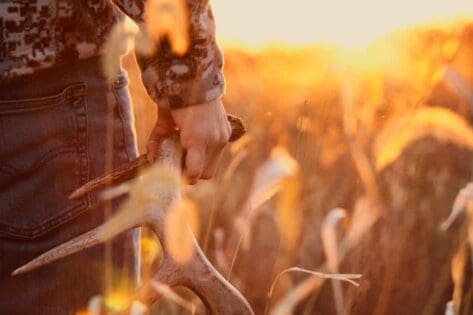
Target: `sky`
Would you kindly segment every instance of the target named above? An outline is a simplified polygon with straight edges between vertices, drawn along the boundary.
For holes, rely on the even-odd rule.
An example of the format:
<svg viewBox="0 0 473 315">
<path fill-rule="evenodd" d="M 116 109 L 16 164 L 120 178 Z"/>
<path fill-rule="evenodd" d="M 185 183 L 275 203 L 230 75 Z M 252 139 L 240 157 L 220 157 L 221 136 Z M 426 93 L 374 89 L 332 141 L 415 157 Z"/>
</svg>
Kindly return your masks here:
<svg viewBox="0 0 473 315">
<path fill-rule="evenodd" d="M 473 0 L 321 0 L 211 0 L 217 20 L 217 32 L 221 41 L 228 44 L 241 44 L 251 46 L 262 46 L 275 42 L 290 44 L 308 44 L 320 42 L 336 44 L 344 46 L 355 46 L 364 45 L 388 32 L 401 27 L 425 24 L 455 17 L 467 18 L 473 20 Z"/>
</svg>

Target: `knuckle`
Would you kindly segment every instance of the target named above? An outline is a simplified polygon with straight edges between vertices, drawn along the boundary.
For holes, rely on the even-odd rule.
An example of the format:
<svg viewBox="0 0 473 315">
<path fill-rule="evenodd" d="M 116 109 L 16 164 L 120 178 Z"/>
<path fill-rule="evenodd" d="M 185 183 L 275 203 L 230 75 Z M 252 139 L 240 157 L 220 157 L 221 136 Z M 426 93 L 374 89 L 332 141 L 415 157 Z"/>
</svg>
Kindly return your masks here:
<svg viewBox="0 0 473 315">
<path fill-rule="evenodd" d="M 214 132 L 210 133 L 208 138 L 208 142 L 213 145 L 216 146 L 219 144 L 220 140 L 220 136 L 218 132 Z"/>
<path fill-rule="evenodd" d="M 222 132 L 219 137 L 219 142 L 218 142 L 220 147 L 224 147 L 225 145 L 229 143 L 229 139 L 230 137 L 227 132 Z"/>
<path fill-rule="evenodd" d="M 213 133 L 212 132 L 211 140 L 212 146 L 217 147 L 215 148 L 220 148 L 224 146 L 227 143 L 226 134 L 224 131 L 217 131 Z"/>
</svg>

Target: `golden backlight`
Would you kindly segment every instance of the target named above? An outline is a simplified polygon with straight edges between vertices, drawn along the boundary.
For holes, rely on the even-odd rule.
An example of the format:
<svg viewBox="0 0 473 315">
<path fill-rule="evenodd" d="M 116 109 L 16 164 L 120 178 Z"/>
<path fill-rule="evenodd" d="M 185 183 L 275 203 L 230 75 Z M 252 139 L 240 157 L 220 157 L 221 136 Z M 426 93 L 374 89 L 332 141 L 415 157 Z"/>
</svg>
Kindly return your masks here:
<svg viewBox="0 0 473 315">
<path fill-rule="evenodd" d="M 359 47 L 365 45 L 386 33 L 400 28 L 419 25 L 473 18 L 473 0 L 319 0 L 213 0 L 213 6 L 218 22 L 218 31 L 221 41 L 225 44 L 241 45 L 253 47 L 259 47 L 274 43 L 301 45 L 306 45 L 320 42 L 352 47 Z"/>
</svg>

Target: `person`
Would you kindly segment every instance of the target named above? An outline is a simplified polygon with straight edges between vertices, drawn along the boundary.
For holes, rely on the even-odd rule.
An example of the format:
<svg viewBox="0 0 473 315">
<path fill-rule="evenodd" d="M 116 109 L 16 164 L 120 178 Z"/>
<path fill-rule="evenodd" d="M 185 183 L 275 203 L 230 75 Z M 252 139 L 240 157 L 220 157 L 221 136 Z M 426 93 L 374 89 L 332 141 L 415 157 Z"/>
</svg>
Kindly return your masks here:
<svg viewBox="0 0 473 315">
<path fill-rule="evenodd" d="M 43 252 L 89 230 L 103 222 L 107 212 L 118 207 L 119 199 L 108 205 L 99 202 L 97 193 L 75 201 L 67 200 L 72 191 L 109 170 L 135 158 L 137 153 L 126 73 L 121 68 L 112 83 L 102 72 L 103 43 L 123 13 L 143 27 L 147 0 L 0 0 L 0 309 L 0 314 L 33 314 L 37 315 L 74 314 L 85 309 L 90 298 L 104 293 L 106 289 L 130 286 L 137 274 L 135 236 L 132 232 L 123 234 L 108 247 L 97 246 L 23 275 L 12 277 L 11 272 Z M 166 38 L 156 43 L 158 47 L 152 55 L 137 57 L 145 87 L 158 106 L 158 119 L 148 142 L 148 157 L 152 162 L 160 139 L 176 129 L 180 131 L 182 145 L 185 150 L 184 173 L 190 183 L 214 176 L 224 147 L 228 141 L 231 131 L 221 99 L 224 90 L 223 57 L 215 38 L 215 22 L 208 0 L 184 0 L 188 10 L 189 48 L 184 55 L 176 55 Z M 110 265 L 104 257 L 112 257 Z M 106 286 L 107 279 L 115 282 Z"/>
</svg>

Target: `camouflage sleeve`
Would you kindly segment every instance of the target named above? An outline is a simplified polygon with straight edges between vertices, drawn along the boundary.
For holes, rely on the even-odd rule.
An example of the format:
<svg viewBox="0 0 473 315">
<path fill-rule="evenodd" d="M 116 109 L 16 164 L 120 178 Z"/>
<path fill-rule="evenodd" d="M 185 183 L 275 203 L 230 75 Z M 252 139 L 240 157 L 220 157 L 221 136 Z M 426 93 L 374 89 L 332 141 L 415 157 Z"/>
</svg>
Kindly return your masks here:
<svg viewBox="0 0 473 315">
<path fill-rule="evenodd" d="M 186 0 L 189 11 L 189 37 L 190 43 L 188 52 L 182 56 L 178 56 L 173 53 L 167 40 L 162 40 L 159 44 L 155 54 L 146 57 L 137 55 L 137 59 L 140 67 L 143 82 L 148 92 L 152 98 L 160 107 L 174 109 L 180 108 L 213 100 L 221 96 L 224 92 L 225 84 L 222 71 L 223 67 L 223 55 L 216 42 L 215 35 L 215 22 L 210 5 L 208 0 Z M 125 13 L 139 23 L 143 21 L 142 15 L 145 0 L 113 0 Z"/>
</svg>

